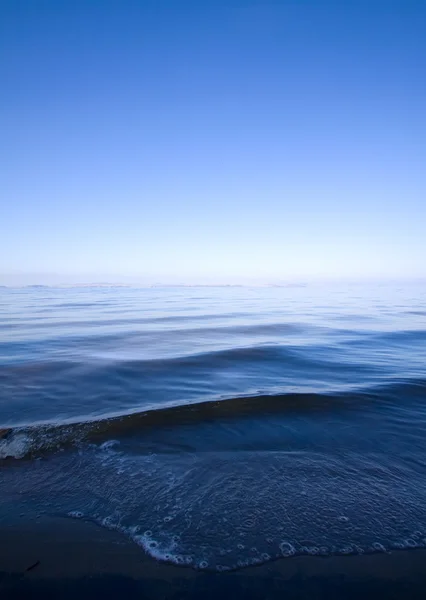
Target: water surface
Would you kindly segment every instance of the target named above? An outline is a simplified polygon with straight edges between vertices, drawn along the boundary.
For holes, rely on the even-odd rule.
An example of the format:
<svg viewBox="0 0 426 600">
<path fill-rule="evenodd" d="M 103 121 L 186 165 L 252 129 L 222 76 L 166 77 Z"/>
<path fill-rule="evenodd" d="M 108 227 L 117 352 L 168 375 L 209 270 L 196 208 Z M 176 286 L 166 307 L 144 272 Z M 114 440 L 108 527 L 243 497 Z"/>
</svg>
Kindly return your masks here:
<svg viewBox="0 0 426 600">
<path fill-rule="evenodd" d="M 0 427 L 10 429 L 0 442 L 0 514 L 5 521 L 17 509 L 93 520 L 101 526 L 117 529 L 155 558 L 202 569 L 226 570 L 297 554 L 363 553 L 426 545 L 426 321 L 425 284 L 316 285 L 282 288 L 64 288 L 0 289 Z"/>
</svg>

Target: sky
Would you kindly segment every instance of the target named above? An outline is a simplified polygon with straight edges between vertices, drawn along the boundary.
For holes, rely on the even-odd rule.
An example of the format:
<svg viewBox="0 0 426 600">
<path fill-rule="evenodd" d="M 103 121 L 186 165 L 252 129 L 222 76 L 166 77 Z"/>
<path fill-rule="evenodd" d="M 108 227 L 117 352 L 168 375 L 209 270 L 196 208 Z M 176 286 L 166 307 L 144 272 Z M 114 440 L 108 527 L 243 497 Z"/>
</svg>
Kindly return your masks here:
<svg viewBox="0 0 426 600">
<path fill-rule="evenodd" d="M 105 281 L 181 282 L 188 283 L 306 280 L 310 278 L 373 278 L 426 277 L 426 3 L 422 0 L 227 0 L 0 0 L 0 284 Z"/>
</svg>

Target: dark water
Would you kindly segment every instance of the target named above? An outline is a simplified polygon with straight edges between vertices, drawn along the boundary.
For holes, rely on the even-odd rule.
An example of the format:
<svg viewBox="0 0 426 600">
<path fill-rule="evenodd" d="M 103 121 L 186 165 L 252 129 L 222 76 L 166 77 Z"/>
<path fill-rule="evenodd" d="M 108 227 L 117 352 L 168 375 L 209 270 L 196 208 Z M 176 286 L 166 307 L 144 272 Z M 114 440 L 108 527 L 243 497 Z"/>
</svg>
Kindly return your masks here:
<svg viewBox="0 0 426 600">
<path fill-rule="evenodd" d="M 0 427 L 11 429 L 0 441 L 0 518 L 6 520 L 17 510 L 87 519 L 131 537 L 154 558 L 205 569 L 227 570 L 296 554 L 350 554 L 426 545 L 426 285 L 406 284 L 312 286 L 287 288 L 49 289 L 0 290 Z"/>
</svg>

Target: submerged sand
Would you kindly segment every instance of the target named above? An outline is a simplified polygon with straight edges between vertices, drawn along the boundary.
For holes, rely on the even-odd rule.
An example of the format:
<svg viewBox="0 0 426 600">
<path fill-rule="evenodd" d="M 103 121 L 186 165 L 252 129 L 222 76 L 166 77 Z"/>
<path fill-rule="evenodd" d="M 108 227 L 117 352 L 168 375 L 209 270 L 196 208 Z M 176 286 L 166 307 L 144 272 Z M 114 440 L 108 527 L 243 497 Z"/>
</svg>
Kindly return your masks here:
<svg viewBox="0 0 426 600">
<path fill-rule="evenodd" d="M 226 573 L 211 573 L 160 563 L 147 556 L 140 547 L 116 532 L 103 529 L 91 523 L 46 516 L 33 520 L 22 518 L 12 523 L 2 523 L 0 530 L 0 598 L 85 598 L 108 597 L 181 599 L 218 597 L 229 598 L 365 598 L 426 598 L 426 550 L 397 551 L 390 553 L 358 556 L 320 557 L 292 557 L 257 566 Z"/>
</svg>

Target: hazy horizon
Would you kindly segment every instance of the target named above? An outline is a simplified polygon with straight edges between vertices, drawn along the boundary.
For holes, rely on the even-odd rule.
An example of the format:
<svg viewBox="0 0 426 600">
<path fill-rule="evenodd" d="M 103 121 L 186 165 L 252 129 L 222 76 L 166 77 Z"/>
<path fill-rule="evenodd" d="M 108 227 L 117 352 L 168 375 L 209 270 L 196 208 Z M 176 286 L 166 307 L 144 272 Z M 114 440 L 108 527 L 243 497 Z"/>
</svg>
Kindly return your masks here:
<svg viewBox="0 0 426 600">
<path fill-rule="evenodd" d="M 375 284 L 398 283 L 405 284 L 426 282 L 426 277 L 354 277 L 349 275 L 337 277 L 323 277 L 263 278 L 259 277 L 245 278 L 240 277 L 222 278 L 195 277 L 191 278 L 169 277 L 160 277 L 154 278 L 139 276 L 128 277 L 109 275 L 101 276 L 83 276 L 73 275 L 63 276 L 56 274 L 0 274 L 0 286 L 14 288 L 38 286 L 47 287 L 74 287 L 107 286 L 140 287 L 196 287 L 235 286 L 239 287 L 302 286 L 321 284 Z"/>
</svg>

